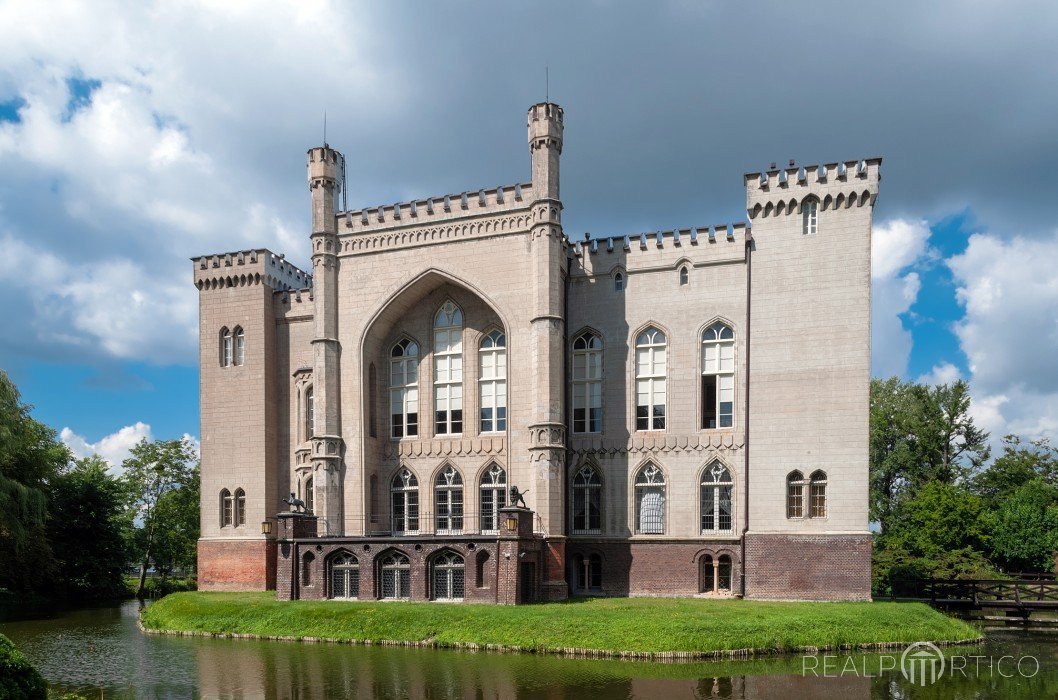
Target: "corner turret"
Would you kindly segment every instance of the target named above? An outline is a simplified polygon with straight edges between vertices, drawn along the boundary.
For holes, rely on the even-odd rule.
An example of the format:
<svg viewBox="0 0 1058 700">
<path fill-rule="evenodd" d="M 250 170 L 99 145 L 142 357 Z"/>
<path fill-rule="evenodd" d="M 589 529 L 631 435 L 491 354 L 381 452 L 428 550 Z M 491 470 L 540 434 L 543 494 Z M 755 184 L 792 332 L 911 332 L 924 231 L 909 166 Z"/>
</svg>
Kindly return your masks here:
<svg viewBox="0 0 1058 700">
<path fill-rule="evenodd" d="M 538 198 L 560 199 L 559 180 L 559 160 L 563 143 L 563 109 L 557 104 L 545 102 L 531 106 L 528 112 L 528 141 L 532 159 L 532 179 L 535 193 Z"/>
</svg>

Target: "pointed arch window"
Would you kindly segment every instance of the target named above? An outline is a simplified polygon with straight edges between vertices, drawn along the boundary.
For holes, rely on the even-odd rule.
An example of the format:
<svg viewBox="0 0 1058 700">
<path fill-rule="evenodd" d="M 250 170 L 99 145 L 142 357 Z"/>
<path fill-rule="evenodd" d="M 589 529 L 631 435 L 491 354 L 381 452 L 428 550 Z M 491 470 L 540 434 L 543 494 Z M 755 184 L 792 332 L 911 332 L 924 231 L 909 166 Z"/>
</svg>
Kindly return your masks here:
<svg viewBox="0 0 1058 700">
<path fill-rule="evenodd" d="M 703 472 L 700 490 L 701 529 L 702 534 L 725 534 L 733 531 L 733 483 L 730 471 L 720 461 L 713 461 Z"/>
<path fill-rule="evenodd" d="M 804 490 L 805 484 L 803 474 L 796 470 L 789 473 L 787 477 L 787 491 L 786 504 L 787 518 L 791 519 L 804 518 Z"/>
<path fill-rule="evenodd" d="M 403 468 L 394 477 L 391 483 L 391 498 L 392 530 L 394 534 L 417 534 L 419 527 L 419 499 L 417 478 L 407 468 Z"/>
<path fill-rule="evenodd" d="M 496 533 L 500 530 L 499 519 L 499 509 L 505 507 L 507 490 L 507 475 L 503 468 L 494 463 L 485 472 L 481 477 L 480 490 L 480 528 L 483 533 Z"/>
<path fill-rule="evenodd" d="M 304 434 L 306 440 L 311 439 L 315 433 L 315 420 L 314 391 L 311 384 L 304 389 Z"/>
<path fill-rule="evenodd" d="M 818 200 L 812 198 L 808 198 L 802 204 L 802 231 L 805 236 L 817 233 L 818 221 Z"/>
<path fill-rule="evenodd" d="M 635 496 L 635 528 L 636 534 L 664 534 L 666 493 L 664 475 L 656 465 L 649 463 L 642 467 L 636 475 L 634 486 Z"/>
<path fill-rule="evenodd" d="M 619 271 L 614 273 L 613 278 L 614 292 L 623 292 L 625 289 L 625 276 L 623 272 Z"/>
<path fill-rule="evenodd" d="M 382 599 L 405 599 L 409 597 L 410 589 L 410 562 L 407 556 L 399 552 L 392 552 L 381 559 L 379 566 L 380 570 L 380 593 Z"/>
<path fill-rule="evenodd" d="M 219 497 L 220 501 L 220 528 L 233 525 L 234 511 L 234 504 L 231 492 L 226 488 L 221 490 Z"/>
<path fill-rule="evenodd" d="M 461 475 L 452 465 L 447 465 L 437 477 L 435 485 L 435 520 L 436 534 L 458 534 L 462 532 L 464 503 L 463 482 Z"/>
<path fill-rule="evenodd" d="M 237 527 L 246 524 L 246 499 L 245 492 L 242 488 L 238 488 L 234 493 L 233 499 L 234 503 L 234 520 L 233 524 Z"/>
<path fill-rule="evenodd" d="M 244 364 L 245 354 L 245 331 L 240 327 L 236 327 L 234 331 L 234 352 L 233 363 L 237 366 L 241 366 Z"/>
<path fill-rule="evenodd" d="M 635 344 L 636 358 L 636 431 L 659 430 L 665 429 L 666 397 L 667 348 L 665 333 L 654 327 L 649 327 L 637 336 Z"/>
<path fill-rule="evenodd" d="M 418 435 L 418 372 L 419 348 L 417 344 L 409 339 L 402 339 L 391 348 L 390 380 L 391 438 L 413 437 Z"/>
<path fill-rule="evenodd" d="M 359 562 L 356 556 L 348 552 L 340 552 L 330 559 L 330 597 L 336 599 L 355 599 L 359 597 L 360 579 Z"/>
<path fill-rule="evenodd" d="M 461 434 L 463 417 L 462 394 L 462 335 L 463 317 L 462 312 L 452 301 L 447 301 L 436 314 L 434 322 L 434 381 L 435 403 L 435 434 L 442 435 Z"/>
<path fill-rule="evenodd" d="M 734 403 L 734 331 L 724 322 L 715 322 L 703 331 L 702 340 L 702 429 L 725 428 L 733 427 Z"/>
<path fill-rule="evenodd" d="M 572 488 L 572 514 L 573 520 L 572 529 L 575 534 L 597 534 L 601 532 L 601 481 L 597 471 L 591 465 L 584 465 L 574 477 Z"/>
<path fill-rule="evenodd" d="M 827 481 L 826 474 L 820 470 L 812 472 L 809 481 L 810 510 L 809 515 L 813 518 L 821 518 L 826 517 L 827 512 L 826 503 L 826 485 Z"/>
<path fill-rule="evenodd" d="M 433 572 L 433 595 L 435 600 L 463 600 L 465 593 L 465 563 L 464 558 L 454 552 L 449 551 L 442 553 L 434 558 L 432 566 Z"/>
<path fill-rule="evenodd" d="M 481 432 L 498 432 L 505 431 L 507 427 L 507 364 L 505 334 L 498 330 L 494 330 L 483 337 L 479 351 L 480 426 Z"/>
<path fill-rule="evenodd" d="M 680 267 L 679 272 L 679 286 L 685 286 L 689 284 L 689 268 L 685 265 Z"/>
<path fill-rule="evenodd" d="M 223 367 L 228 367 L 232 365 L 233 361 L 234 345 L 234 341 L 232 333 L 226 326 L 220 330 L 220 365 Z"/>
<path fill-rule="evenodd" d="M 594 433 L 601 432 L 602 405 L 601 395 L 602 381 L 602 362 L 603 344 L 601 338 L 591 331 L 587 331 L 578 336 L 573 342 L 572 361 L 572 385 L 573 433 Z"/>
<path fill-rule="evenodd" d="M 314 481 L 312 477 L 310 477 L 304 482 L 302 499 L 305 503 L 305 511 L 309 513 L 314 513 Z"/>
</svg>

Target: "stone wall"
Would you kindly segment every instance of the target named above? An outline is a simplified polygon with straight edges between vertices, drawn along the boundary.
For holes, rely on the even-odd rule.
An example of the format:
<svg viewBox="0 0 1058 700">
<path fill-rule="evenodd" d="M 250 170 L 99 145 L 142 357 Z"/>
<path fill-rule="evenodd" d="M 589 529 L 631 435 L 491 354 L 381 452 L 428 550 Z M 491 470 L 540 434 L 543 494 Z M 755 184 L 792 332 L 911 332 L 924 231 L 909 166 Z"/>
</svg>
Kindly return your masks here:
<svg viewBox="0 0 1058 700">
<path fill-rule="evenodd" d="M 747 598 L 811 600 L 871 600 L 871 535 L 809 535 L 779 534 L 758 535 L 748 534 L 746 538 L 747 580 Z"/>
</svg>

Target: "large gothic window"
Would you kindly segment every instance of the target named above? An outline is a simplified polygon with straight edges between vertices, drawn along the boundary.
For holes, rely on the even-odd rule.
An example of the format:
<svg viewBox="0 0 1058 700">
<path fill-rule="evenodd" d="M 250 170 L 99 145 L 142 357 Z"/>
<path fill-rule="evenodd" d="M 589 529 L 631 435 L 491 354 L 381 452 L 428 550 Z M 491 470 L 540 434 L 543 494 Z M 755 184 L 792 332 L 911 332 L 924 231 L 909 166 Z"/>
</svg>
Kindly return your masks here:
<svg viewBox="0 0 1058 700">
<path fill-rule="evenodd" d="M 507 370 L 505 334 L 495 329 L 482 339 L 479 352 L 480 420 L 480 432 L 496 432 L 505 431 L 507 426 Z"/>
<path fill-rule="evenodd" d="M 715 460 L 704 469 L 701 484 L 700 504 L 701 516 L 701 534 L 720 534 L 733 532 L 733 483 L 730 471 L 721 463 Z"/>
<path fill-rule="evenodd" d="M 492 464 L 481 477 L 480 490 L 480 530 L 484 533 L 495 533 L 499 531 L 499 509 L 506 505 L 507 481 L 505 469 L 496 464 Z"/>
<path fill-rule="evenodd" d="M 330 559 L 330 597 L 337 599 L 354 599 L 359 597 L 360 580 L 359 562 L 353 554 L 346 552 L 340 552 Z"/>
<path fill-rule="evenodd" d="M 591 465 L 584 465 L 575 475 L 572 485 L 572 514 L 573 518 L 572 529 L 574 533 L 583 534 L 599 533 L 601 529 L 601 481 L 596 470 Z"/>
<path fill-rule="evenodd" d="M 647 463 L 636 475 L 634 487 L 635 491 L 635 530 L 637 534 L 663 534 L 664 530 L 666 493 L 664 476 L 660 469 L 653 464 Z"/>
<path fill-rule="evenodd" d="M 454 552 L 448 551 L 441 554 L 434 558 L 432 565 L 433 573 L 433 597 L 437 600 L 463 600 L 465 591 L 465 564 L 463 558 Z"/>
<path fill-rule="evenodd" d="M 437 313 L 434 322 L 434 380 L 435 402 L 435 434 L 440 435 L 461 434 L 463 429 L 462 380 L 462 336 L 463 316 L 461 311 L 452 301 L 447 301 Z"/>
<path fill-rule="evenodd" d="M 601 432 L 602 407 L 602 355 L 603 347 L 602 340 L 591 331 L 580 334 L 573 342 L 572 368 L 573 433 L 594 433 Z"/>
<path fill-rule="evenodd" d="M 636 431 L 660 430 L 665 428 L 666 395 L 666 338 L 663 332 L 653 327 L 649 327 L 637 336 L 635 345 L 636 355 Z"/>
<path fill-rule="evenodd" d="M 409 597 L 410 587 L 410 562 L 407 556 L 398 552 L 393 552 L 382 558 L 380 562 L 380 597 L 384 599 L 401 599 Z"/>
<path fill-rule="evenodd" d="M 702 429 L 733 427 L 734 385 L 734 338 L 732 328 L 721 322 L 716 322 L 704 330 L 702 337 Z"/>
<path fill-rule="evenodd" d="M 415 534 L 419 528 L 419 499 L 417 478 L 407 468 L 403 468 L 395 475 L 391 484 L 391 500 L 392 530 L 394 534 Z"/>
<path fill-rule="evenodd" d="M 437 477 L 435 485 L 435 510 L 436 534 L 457 534 L 461 532 L 463 527 L 463 480 L 458 471 L 451 465 L 447 465 Z"/>
<path fill-rule="evenodd" d="M 412 437 L 418 435 L 418 367 L 419 349 L 416 343 L 408 339 L 402 339 L 391 348 L 390 380 L 391 432 L 392 438 Z"/>
</svg>

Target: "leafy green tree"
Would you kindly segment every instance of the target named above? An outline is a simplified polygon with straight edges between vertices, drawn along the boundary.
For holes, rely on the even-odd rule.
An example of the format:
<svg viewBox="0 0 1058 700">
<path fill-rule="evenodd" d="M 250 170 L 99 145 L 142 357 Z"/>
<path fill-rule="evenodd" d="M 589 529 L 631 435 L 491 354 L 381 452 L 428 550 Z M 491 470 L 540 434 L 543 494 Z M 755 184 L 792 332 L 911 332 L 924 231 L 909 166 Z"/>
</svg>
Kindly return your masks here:
<svg viewBox="0 0 1058 700">
<path fill-rule="evenodd" d="M 58 563 L 58 578 L 63 592 L 81 597 L 97 598 L 118 596 L 124 591 L 123 572 L 129 557 L 127 537 L 132 522 L 127 516 L 125 491 L 121 481 L 108 473 L 109 466 L 101 457 L 93 456 L 75 461 L 68 470 L 55 478 L 50 491 L 48 535 Z"/>
<path fill-rule="evenodd" d="M 1058 488 L 1058 449 L 1052 447 L 1047 439 L 1038 439 L 1026 443 L 1017 435 L 1008 435 L 1003 438 L 1003 453 L 988 466 L 974 477 L 973 484 L 977 493 L 993 506 L 998 507 L 1015 492 L 1029 482 L 1038 479 Z"/>
<path fill-rule="evenodd" d="M 200 488 L 199 467 L 195 465 L 188 482 L 179 488 L 164 493 L 159 499 L 157 507 L 158 517 L 167 525 L 156 534 L 153 559 L 160 570 L 166 574 L 177 568 L 193 571 L 197 558 L 197 543 L 200 533 Z"/>
<path fill-rule="evenodd" d="M 990 515 L 991 534 L 990 547 L 993 559 L 1006 567 L 1008 571 L 1052 571 L 1055 567 L 1055 554 L 1058 549 L 1058 488 L 1040 479 L 1034 479 L 1021 486 L 1003 503 L 998 512 Z"/>
<path fill-rule="evenodd" d="M 123 480 L 129 499 L 129 505 L 141 528 L 136 539 L 140 565 L 140 577 L 137 594 L 143 596 L 148 568 L 155 555 L 158 543 L 167 539 L 171 529 L 179 525 L 166 519 L 165 494 L 190 486 L 195 476 L 195 449 L 187 439 L 150 441 L 144 439 L 132 448 L 130 457 L 123 462 Z"/>
<path fill-rule="evenodd" d="M 50 484 L 70 458 L 70 452 L 57 438 L 54 430 L 32 418 L 29 405 L 22 403 L 18 390 L 5 373 L 0 369 L 0 587 L 22 592 L 37 591 L 49 584 L 54 574 L 55 564 L 46 534 L 46 494 Z"/>
<path fill-rule="evenodd" d="M 923 486 L 915 495 L 905 503 L 886 538 L 890 542 L 899 546 L 914 556 L 934 557 L 948 552 L 965 548 L 983 551 L 988 538 L 986 533 L 981 500 L 964 486 L 933 481 Z"/>
</svg>

